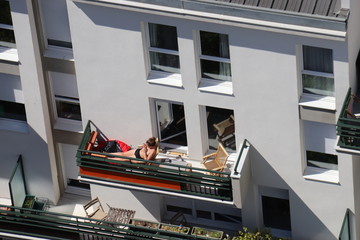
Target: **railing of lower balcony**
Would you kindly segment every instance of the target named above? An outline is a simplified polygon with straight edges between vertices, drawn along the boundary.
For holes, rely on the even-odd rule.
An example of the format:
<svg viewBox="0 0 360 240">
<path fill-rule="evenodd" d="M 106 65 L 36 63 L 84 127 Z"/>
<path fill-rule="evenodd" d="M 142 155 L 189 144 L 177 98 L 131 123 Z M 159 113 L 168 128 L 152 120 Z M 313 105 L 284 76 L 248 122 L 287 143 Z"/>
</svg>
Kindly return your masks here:
<svg viewBox="0 0 360 240">
<path fill-rule="evenodd" d="M 207 239 L 209 238 L 193 235 L 167 231 L 157 228 L 149 228 L 138 226 L 131 224 L 121 224 L 113 222 L 97 220 L 87 218 L 64 214 L 52 212 L 22 208 L 5 205 L 0 205 L 0 236 L 6 234 L 26 236 L 58 240 L 105 239 L 111 240 L 116 239 L 172 239 L 176 240 L 187 239 Z"/>
<path fill-rule="evenodd" d="M 209 170 L 205 169 L 162 162 L 157 162 L 125 157 L 120 157 L 124 159 L 135 160 L 142 163 L 134 163 L 131 161 L 119 161 L 106 158 L 107 157 L 119 157 L 108 153 L 102 153 L 95 151 L 85 150 L 93 131 L 97 131 L 102 135 L 101 131 L 90 121 L 89 121 L 84 131 L 83 137 L 77 153 L 77 164 L 80 168 L 80 175 L 81 177 L 121 184 L 128 186 L 136 186 L 160 190 L 171 193 L 176 193 L 225 201 L 232 201 L 232 187 L 230 173 Z"/>
<path fill-rule="evenodd" d="M 337 135 L 339 136 L 338 143 L 338 147 L 356 150 L 360 150 L 360 119 L 355 117 L 353 113 L 354 104 L 354 100 L 355 96 L 351 94 L 351 87 L 347 94 L 343 105 L 341 110 L 337 124 Z"/>
</svg>

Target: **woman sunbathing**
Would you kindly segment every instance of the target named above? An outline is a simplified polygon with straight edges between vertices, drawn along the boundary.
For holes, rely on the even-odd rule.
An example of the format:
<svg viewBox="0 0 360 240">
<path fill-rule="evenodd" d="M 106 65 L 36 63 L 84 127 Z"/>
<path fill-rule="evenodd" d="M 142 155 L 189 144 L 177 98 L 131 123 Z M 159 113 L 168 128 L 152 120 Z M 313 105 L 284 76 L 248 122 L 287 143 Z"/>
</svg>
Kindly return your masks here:
<svg viewBox="0 0 360 240">
<path fill-rule="evenodd" d="M 119 152 L 111 153 L 112 155 L 125 156 L 123 157 L 136 158 L 146 160 L 155 160 L 157 153 L 157 140 L 155 137 L 151 137 L 145 142 L 147 143 L 143 144 L 141 148 L 133 149 L 130 150 L 125 152 Z M 145 163 L 142 161 L 138 161 L 125 158 L 111 157 L 109 157 L 109 159 L 123 161 L 129 161 L 133 163 Z"/>
</svg>

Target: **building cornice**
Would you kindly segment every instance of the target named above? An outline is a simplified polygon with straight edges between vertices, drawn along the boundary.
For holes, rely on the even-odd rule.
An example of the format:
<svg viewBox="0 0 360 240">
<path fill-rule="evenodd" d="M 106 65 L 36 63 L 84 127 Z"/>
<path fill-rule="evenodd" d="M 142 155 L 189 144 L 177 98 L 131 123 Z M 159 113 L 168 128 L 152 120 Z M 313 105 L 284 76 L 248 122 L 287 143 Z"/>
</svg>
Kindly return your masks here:
<svg viewBox="0 0 360 240">
<path fill-rule="evenodd" d="M 258 8 L 232 4 L 198 0 L 104 0 L 72 0 L 75 2 L 111 7 L 126 10 L 186 19 L 200 21 L 204 21 L 214 23 L 268 31 L 278 32 L 286 34 L 298 35 L 340 41 L 345 41 L 347 33 L 347 16 L 341 17 L 333 17 L 289 12 L 271 9 Z"/>
</svg>

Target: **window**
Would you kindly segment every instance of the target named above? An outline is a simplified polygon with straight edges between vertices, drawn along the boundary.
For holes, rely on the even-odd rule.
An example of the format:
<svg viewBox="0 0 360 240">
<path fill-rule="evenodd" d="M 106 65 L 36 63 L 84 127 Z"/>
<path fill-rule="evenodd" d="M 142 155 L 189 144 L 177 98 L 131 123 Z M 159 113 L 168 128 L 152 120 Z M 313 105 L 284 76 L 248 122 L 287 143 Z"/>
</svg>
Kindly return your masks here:
<svg viewBox="0 0 360 240">
<path fill-rule="evenodd" d="M 291 229 L 290 213 L 290 209 L 289 200 L 287 199 L 275 198 L 277 197 L 262 196 L 263 221 L 266 227 L 278 229 L 290 231 Z"/>
<path fill-rule="evenodd" d="M 150 23 L 148 25 L 150 42 L 149 47 L 149 51 L 151 70 L 164 72 L 171 73 L 180 73 L 180 66 L 178 49 L 177 32 L 176 27 L 166 25 Z"/>
<path fill-rule="evenodd" d="M 223 81 L 231 81 L 231 75 L 230 56 L 228 35 L 204 31 L 200 31 L 200 39 L 201 53 L 200 57 L 201 73 L 201 77 L 207 79 L 211 79 Z"/>
<path fill-rule="evenodd" d="M 303 130 L 305 167 L 304 174 L 304 178 L 314 180 L 326 182 L 337 183 L 339 182 L 338 164 L 338 159 L 335 148 L 336 144 L 336 127 L 335 125 L 316 122 L 310 121 L 303 121 Z"/>
<path fill-rule="evenodd" d="M 57 116 L 60 118 L 69 119 L 74 120 L 81 121 L 81 114 L 79 100 L 78 98 L 72 98 L 63 96 L 55 95 L 56 106 L 57 112 Z"/>
<path fill-rule="evenodd" d="M 49 76 L 51 80 L 51 84 L 53 93 L 55 124 L 55 128 L 58 129 L 74 131 L 82 131 L 81 111 L 78 92 L 77 83 L 75 75 L 56 72 L 49 72 Z"/>
<path fill-rule="evenodd" d="M 5 0 L 0 0 L 0 46 L 2 46 L 12 48 L 16 48 L 15 43 L 15 38 L 14 34 L 12 21 L 10 7 L 9 1 Z"/>
<path fill-rule="evenodd" d="M 306 151 L 306 154 L 307 166 L 319 168 L 326 169 L 338 170 L 338 162 L 337 155 L 332 154 L 328 154 L 319 152 L 311 151 Z"/>
<path fill-rule="evenodd" d="M 157 117 L 157 121 L 159 137 L 159 141 L 168 145 L 187 146 L 187 140 L 185 118 L 185 114 L 183 105 L 178 103 L 170 102 L 159 100 L 155 101 Z"/>
<path fill-rule="evenodd" d="M 206 109 L 208 138 L 209 144 L 209 149 L 217 149 L 219 142 L 229 151 L 236 151 L 235 132 L 235 126 L 234 115 L 233 110 L 211 107 L 207 106 Z"/>
<path fill-rule="evenodd" d="M 0 100 L 0 118 L 3 118 L 15 120 L 24 121 L 26 122 L 26 118 L 25 105 L 21 103 L 12 102 Z"/>
<path fill-rule="evenodd" d="M 333 53 L 331 49 L 327 49 L 323 48 L 308 46 L 303 46 L 303 66 L 302 79 L 303 93 L 327 96 L 334 96 L 334 87 L 333 64 Z"/>
<path fill-rule="evenodd" d="M 26 114 L 23 95 L 20 77 L 15 75 L 0 73 L 0 129 L 5 130 L 9 130 L 18 132 L 27 133 L 28 131 L 28 127 Z"/>
</svg>

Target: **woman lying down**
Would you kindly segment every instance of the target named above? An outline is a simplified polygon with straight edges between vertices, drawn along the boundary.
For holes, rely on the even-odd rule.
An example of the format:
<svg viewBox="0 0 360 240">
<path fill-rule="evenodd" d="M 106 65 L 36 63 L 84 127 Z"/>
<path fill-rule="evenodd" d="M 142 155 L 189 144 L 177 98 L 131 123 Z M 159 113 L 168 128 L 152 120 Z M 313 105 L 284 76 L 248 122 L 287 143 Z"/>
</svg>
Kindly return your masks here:
<svg viewBox="0 0 360 240">
<path fill-rule="evenodd" d="M 150 137 L 142 146 L 141 148 L 131 149 L 125 152 L 115 152 L 110 154 L 115 155 L 122 156 L 126 157 L 135 158 L 146 160 L 155 160 L 157 153 L 157 139 L 154 137 Z M 108 157 L 108 159 L 123 161 L 126 161 L 134 163 L 143 163 L 142 161 L 138 161 L 125 158 L 113 157 Z"/>
</svg>

